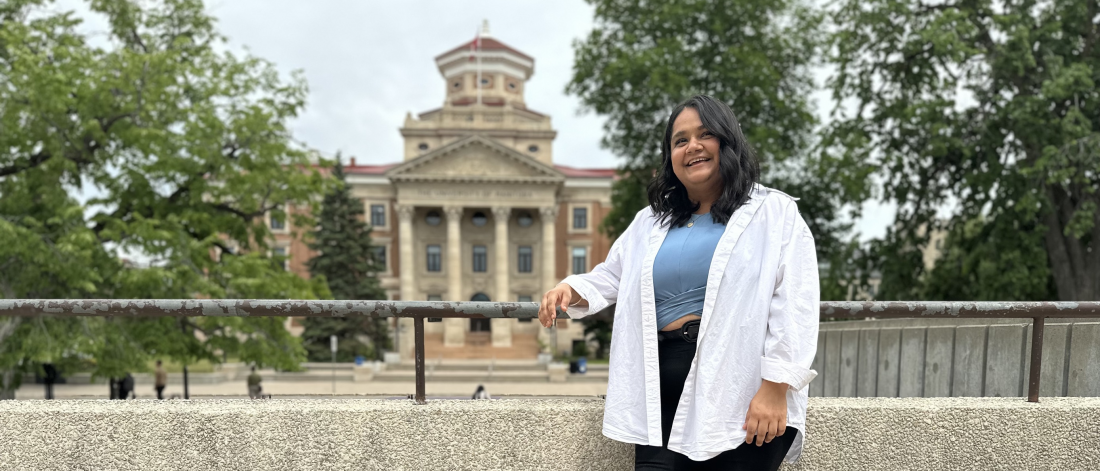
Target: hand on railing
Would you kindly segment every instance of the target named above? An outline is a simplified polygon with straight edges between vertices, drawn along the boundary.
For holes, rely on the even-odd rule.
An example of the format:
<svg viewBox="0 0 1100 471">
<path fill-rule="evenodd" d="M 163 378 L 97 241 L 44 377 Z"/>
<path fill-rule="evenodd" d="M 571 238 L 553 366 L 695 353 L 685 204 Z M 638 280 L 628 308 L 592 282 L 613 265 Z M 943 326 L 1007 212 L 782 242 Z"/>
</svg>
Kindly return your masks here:
<svg viewBox="0 0 1100 471">
<path fill-rule="evenodd" d="M 560 308 L 563 312 L 567 312 L 567 308 L 581 299 L 578 293 L 571 287 L 567 284 L 562 283 L 544 294 L 539 310 L 538 314 L 540 322 L 543 326 L 548 328 L 554 325 L 557 315 L 557 308 Z"/>
</svg>

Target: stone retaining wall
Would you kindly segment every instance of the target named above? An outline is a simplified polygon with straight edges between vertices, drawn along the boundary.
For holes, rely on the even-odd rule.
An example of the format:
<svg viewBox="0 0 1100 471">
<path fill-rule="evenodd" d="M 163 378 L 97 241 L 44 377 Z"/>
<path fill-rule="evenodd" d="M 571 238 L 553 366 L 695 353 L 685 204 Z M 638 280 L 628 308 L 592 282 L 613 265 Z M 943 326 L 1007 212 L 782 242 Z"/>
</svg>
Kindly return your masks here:
<svg viewBox="0 0 1100 471">
<path fill-rule="evenodd" d="M 421 407 L 404 400 L 310 400 L 80 401 L 0 401 L 0 469 L 66 470 L 71 469 L 103 469 L 264 470 L 268 469 L 469 470 L 632 470 L 633 448 L 600 436 L 603 401 L 598 399 L 435 401 Z M 1051 398 L 1034 405 L 1017 398 L 869 398 L 812 398 L 810 402 L 807 446 L 801 461 L 785 470 L 1035 469 L 1100 470 L 1100 398 Z"/>
</svg>

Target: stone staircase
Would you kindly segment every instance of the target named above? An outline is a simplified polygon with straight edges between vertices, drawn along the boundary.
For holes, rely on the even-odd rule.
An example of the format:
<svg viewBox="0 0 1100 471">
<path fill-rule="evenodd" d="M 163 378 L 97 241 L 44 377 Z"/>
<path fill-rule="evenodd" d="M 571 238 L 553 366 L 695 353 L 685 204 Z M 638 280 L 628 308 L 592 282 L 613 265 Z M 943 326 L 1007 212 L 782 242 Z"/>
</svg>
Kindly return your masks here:
<svg viewBox="0 0 1100 471">
<path fill-rule="evenodd" d="M 511 347 L 492 347 L 490 332 L 467 332 L 465 345 L 461 347 L 444 347 L 443 334 L 425 334 L 425 353 L 427 359 L 463 359 L 536 360 L 539 352 L 539 346 L 535 334 L 513 334 Z"/>
</svg>

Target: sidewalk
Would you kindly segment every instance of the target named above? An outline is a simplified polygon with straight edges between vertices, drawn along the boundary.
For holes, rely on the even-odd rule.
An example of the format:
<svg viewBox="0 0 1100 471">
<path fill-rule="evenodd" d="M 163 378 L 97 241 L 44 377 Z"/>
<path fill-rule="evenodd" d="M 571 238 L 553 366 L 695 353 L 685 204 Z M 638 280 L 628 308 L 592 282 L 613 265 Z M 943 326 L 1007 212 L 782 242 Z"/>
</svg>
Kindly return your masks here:
<svg viewBox="0 0 1100 471">
<path fill-rule="evenodd" d="M 433 382 L 429 379 L 426 383 L 426 393 L 430 396 L 470 397 L 479 384 L 483 384 L 490 394 L 495 398 L 503 396 L 594 396 L 606 394 L 607 386 L 605 382 L 538 383 L 534 382 Z M 362 382 L 336 381 L 335 390 L 337 396 L 395 396 L 402 397 L 415 393 L 415 382 Z M 263 394 L 270 394 L 275 398 L 294 396 L 332 396 L 334 384 L 330 381 L 293 381 L 289 382 L 263 381 Z M 211 397 L 227 398 L 232 397 L 248 398 L 246 382 L 242 381 L 213 384 L 190 384 L 190 398 Z M 54 398 L 59 399 L 108 399 L 109 391 L 106 383 L 94 384 L 60 384 L 54 386 Z M 44 398 L 44 386 L 40 384 L 25 384 L 16 391 L 16 400 L 39 400 Z M 138 399 L 156 399 L 156 393 L 152 385 L 138 384 L 135 391 Z M 165 398 L 183 394 L 183 385 L 169 384 L 164 393 Z"/>
</svg>

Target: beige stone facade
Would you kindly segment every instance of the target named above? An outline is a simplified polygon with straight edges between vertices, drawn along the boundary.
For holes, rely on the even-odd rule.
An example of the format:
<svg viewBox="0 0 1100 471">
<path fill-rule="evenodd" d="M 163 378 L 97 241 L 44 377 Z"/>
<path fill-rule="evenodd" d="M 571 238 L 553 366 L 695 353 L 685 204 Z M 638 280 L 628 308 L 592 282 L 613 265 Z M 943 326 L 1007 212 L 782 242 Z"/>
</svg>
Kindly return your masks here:
<svg viewBox="0 0 1100 471">
<path fill-rule="evenodd" d="M 598 231 L 598 225 L 610 209 L 610 193 L 614 169 L 577 169 L 553 164 L 552 149 L 555 134 L 550 117 L 527 109 L 522 90 L 533 73 L 534 60 L 482 32 L 480 54 L 472 53 L 469 42 L 435 58 L 448 90 L 443 107 L 406 118 L 400 131 L 406 143 L 401 161 L 386 165 L 357 165 L 354 158 L 345 169 L 353 196 L 362 200 L 374 243 L 383 249 L 387 269 L 379 276 L 390 300 L 445 300 L 534 301 L 576 269 L 586 271 L 606 258 L 611 242 Z M 544 329 L 536 322 L 499 319 L 490 320 L 446 319 L 425 326 L 427 358 L 534 358 L 540 352 L 570 352 L 574 341 L 584 341 L 583 325 L 562 319 L 554 329 Z M 283 236 L 275 245 L 287 247 L 291 270 L 302 271 L 312 255 L 302 242 Z M 399 321 L 394 338 L 403 357 L 410 358 L 413 347 L 412 320 Z M 481 92 L 475 88 L 478 79 L 477 54 L 480 58 Z"/>
</svg>

